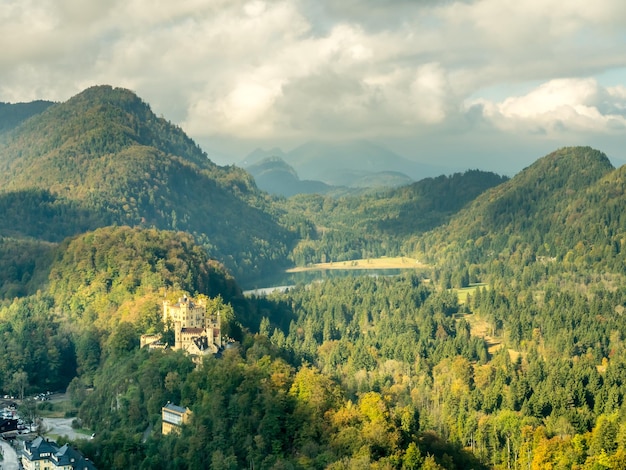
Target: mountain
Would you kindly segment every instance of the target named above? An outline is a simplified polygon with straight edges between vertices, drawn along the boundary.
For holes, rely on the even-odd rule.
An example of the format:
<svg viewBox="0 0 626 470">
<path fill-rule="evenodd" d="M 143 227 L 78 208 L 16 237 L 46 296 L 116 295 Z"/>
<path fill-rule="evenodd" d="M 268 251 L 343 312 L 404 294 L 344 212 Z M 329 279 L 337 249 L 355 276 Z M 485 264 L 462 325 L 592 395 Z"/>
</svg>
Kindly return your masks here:
<svg viewBox="0 0 626 470">
<path fill-rule="evenodd" d="M 463 173 L 424 179 L 405 186 L 337 198 L 318 195 L 300 195 L 285 201 L 286 211 L 292 218 L 291 225 L 297 226 L 302 239 L 291 255 L 297 265 L 329 261 L 346 261 L 361 258 L 402 255 L 413 252 L 415 240 L 427 232 L 447 223 L 458 212 L 485 191 L 506 182 L 507 178 L 489 172 L 471 170 Z M 298 220 L 296 214 L 302 214 L 306 221 Z M 307 222 L 314 226 L 308 227 Z"/>
<path fill-rule="evenodd" d="M 311 141 L 288 152 L 275 148 L 270 150 L 256 149 L 247 156 L 241 164 L 245 169 L 270 157 L 279 157 L 295 170 L 299 177 L 305 180 L 320 181 L 332 186 L 354 188 L 398 187 L 428 177 L 448 173 L 445 168 L 410 161 L 381 146 L 363 140 L 359 141 L 335 142 Z"/>
<path fill-rule="evenodd" d="M 276 157 L 285 160 L 286 155 L 284 151 L 279 148 L 275 147 L 268 150 L 258 148 L 253 151 L 240 163 L 243 168 L 247 168 L 253 165 L 258 164 L 264 160 Z"/>
<path fill-rule="evenodd" d="M 385 171 L 373 173 L 367 171 L 346 169 L 342 170 L 328 170 L 323 177 L 327 183 L 316 180 L 301 180 L 294 168 L 285 162 L 283 158 L 276 156 L 265 158 L 244 168 L 250 172 L 259 188 L 270 193 L 288 197 L 298 194 L 332 194 L 338 197 L 363 192 L 358 190 L 373 188 L 388 188 L 406 185 L 414 181 L 403 173 L 389 171 Z M 258 150 L 246 161 L 254 159 L 263 152 Z"/>
<path fill-rule="evenodd" d="M 235 167 L 219 167 L 209 160 L 204 152 L 176 126 L 154 115 L 149 106 L 129 90 L 96 85 L 63 103 L 52 105 L 6 134 L 0 147 L 0 206 L 8 210 L 0 222 L 0 234 L 6 236 L 24 236 L 53 241 L 99 227 L 115 224 L 181 230 L 192 233 L 212 256 L 222 261 L 238 276 L 255 275 L 272 265 L 283 264 L 292 236 L 281 227 L 249 174 Z"/>
<path fill-rule="evenodd" d="M 382 171 L 373 173 L 356 170 L 346 170 L 332 171 L 328 170 L 324 179 L 331 184 L 335 183 L 339 186 L 344 183 L 350 185 L 347 187 L 356 188 L 392 188 L 411 184 L 414 181 L 404 173 L 393 171 Z"/>
<path fill-rule="evenodd" d="M 425 164 L 410 161 L 381 146 L 363 140 L 357 141 L 335 143 L 318 141 L 309 142 L 298 147 L 291 151 L 285 156 L 285 160 L 294 167 L 300 176 L 307 179 L 316 179 L 332 184 L 350 186 L 354 178 L 344 178 L 342 180 L 326 181 L 339 172 L 343 172 L 345 176 L 350 176 L 350 171 L 358 173 L 360 177 L 365 173 L 371 174 L 392 171 L 405 174 L 413 180 L 417 180 L 446 173 L 444 169 Z"/>
<path fill-rule="evenodd" d="M 55 103 L 48 101 L 38 100 L 27 103 L 17 103 L 13 104 L 9 103 L 0 103 L 0 135 L 5 132 L 15 128 L 24 121 L 33 116 L 42 112 Z"/>
<path fill-rule="evenodd" d="M 288 197 L 298 194 L 304 194 L 313 193 L 324 194 L 333 190 L 333 187 L 319 181 L 301 180 L 294 169 L 290 166 L 280 157 L 269 157 L 245 168 L 254 178 L 257 186 L 261 189 L 272 194 L 282 195 Z"/>
<path fill-rule="evenodd" d="M 605 154 L 589 147 L 565 147 L 541 158 L 507 182 L 482 194 L 471 204 L 452 218 L 448 224 L 435 230 L 427 239 L 425 252 L 451 253 L 460 246 L 464 247 L 462 251 L 468 261 L 474 263 L 501 256 L 508 259 L 513 253 L 528 260 L 544 257 L 562 259 L 580 242 L 591 245 L 595 239 L 603 245 L 611 245 L 624 235 L 624 227 L 620 217 L 614 216 L 621 211 L 626 211 L 626 201 L 622 182 L 623 169 L 615 170 Z"/>
</svg>

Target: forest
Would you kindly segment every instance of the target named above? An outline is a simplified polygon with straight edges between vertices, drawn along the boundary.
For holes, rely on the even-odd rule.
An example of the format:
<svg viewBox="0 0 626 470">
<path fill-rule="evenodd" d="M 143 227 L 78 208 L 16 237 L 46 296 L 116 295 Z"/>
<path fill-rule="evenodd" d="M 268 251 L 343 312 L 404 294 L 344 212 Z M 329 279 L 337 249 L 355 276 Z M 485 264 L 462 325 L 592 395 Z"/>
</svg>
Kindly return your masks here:
<svg viewBox="0 0 626 470">
<path fill-rule="evenodd" d="M 139 280 L 127 278 L 135 269 L 123 267 L 131 260 L 143 266 L 150 262 L 120 255 L 113 245 L 94 254 L 121 268 L 110 284 L 124 292 L 111 297 L 127 300 L 97 313 L 83 307 L 99 301 L 57 284 L 48 296 L 42 294 L 12 303 L 2 309 L 4 388 L 14 390 L 20 371 L 27 374 L 29 391 L 67 386 L 81 424 L 96 432 L 96 439 L 75 444 L 103 468 L 542 468 L 619 468 L 624 465 L 624 398 L 626 383 L 623 348 L 625 290 L 594 288 L 586 293 L 545 285 L 543 289 L 484 285 L 461 289 L 439 289 L 422 272 L 390 277 L 361 276 L 330 280 L 265 297 L 243 299 L 233 290 L 232 322 L 248 319 L 230 330 L 240 344 L 217 358 L 206 358 L 199 368 L 183 353 L 138 349 L 138 333 L 151 329 L 159 331 L 158 301 L 151 297 L 159 285 L 148 269 Z M 160 407 L 169 401 L 189 407 L 194 416 L 180 435 L 160 435 Z M 123 229 L 121 234 L 96 233 L 92 236 L 134 236 L 133 248 L 147 237 L 142 231 Z M 83 286 L 90 270 L 78 270 L 72 282 Z M 216 272 L 217 291 L 227 291 L 228 279 Z M 53 271 L 62 278 L 64 259 Z M 168 260 L 180 249 L 173 245 L 166 256 Z M 64 312 L 50 323 L 51 311 Z M 72 256 L 82 249 L 83 241 L 71 250 Z M 151 424 L 153 430 L 148 439 L 142 437 Z M 92 283 L 102 284 L 96 271 Z M 161 277 L 161 286 L 172 281 Z M 44 364 L 48 373 L 38 374 Z"/>
<path fill-rule="evenodd" d="M 401 188 L 337 197 L 304 194 L 285 199 L 258 191 L 252 178 L 240 169 L 215 166 L 179 128 L 152 114 L 148 105 L 126 90 L 95 86 L 65 103 L 44 105 L 37 111 L 5 110 L 0 143 L 0 268 L 0 393 L 26 397 L 46 390 L 67 391 L 76 425 L 95 433 L 95 439 L 72 442 L 100 468 L 230 469 L 597 469 L 626 468 L 626 285 L 624 276 L 626 232 L 624 168 L 614 169 L 603 152 L 586 147 L 563 148 L 543 157 L 511 179 L 478 170 L 419 181 Z M 222 314 L 222 330 L 231 347 L 198 363 L 180 351 L 139 348 L 141 333 L 169 334 L 161 319 L 161 303 L 184 295 L 204 299 L 211 310 Z M 407 256 L 423 262 L 399 275 L 335 277 L 262 296 L 245 296 L 240 286 L 243 280 L 260 279 L 287 266 L 378 257 Z M 178 434 L 161 434 L 161 407 L 169 401 L 191 409 L 191 418 Z"/>
</svg>

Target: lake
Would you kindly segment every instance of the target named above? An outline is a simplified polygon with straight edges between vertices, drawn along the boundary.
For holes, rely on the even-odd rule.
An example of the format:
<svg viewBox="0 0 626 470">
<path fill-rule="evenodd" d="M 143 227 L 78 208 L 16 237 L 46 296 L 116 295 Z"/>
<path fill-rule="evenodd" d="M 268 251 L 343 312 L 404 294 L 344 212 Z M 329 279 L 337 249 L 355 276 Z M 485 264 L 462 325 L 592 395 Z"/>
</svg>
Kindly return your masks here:
<svg viewBox="0 0 626 470">
<path fill-rule="evenodd" d="M 247 285 L 243 286 L 245 295 L 266 295 L 275 291 L 284 291 L 299 284 L 308 284 L 329 279 L 351 276 L 395 276 L 408 271 L 416 271 L 415 268 L 394 268 L 390 269 L 324 269 L 295 272 L 283 272 L 272 277 L 268 277 L 257 283 L 257 285 Z"/>
</svg>

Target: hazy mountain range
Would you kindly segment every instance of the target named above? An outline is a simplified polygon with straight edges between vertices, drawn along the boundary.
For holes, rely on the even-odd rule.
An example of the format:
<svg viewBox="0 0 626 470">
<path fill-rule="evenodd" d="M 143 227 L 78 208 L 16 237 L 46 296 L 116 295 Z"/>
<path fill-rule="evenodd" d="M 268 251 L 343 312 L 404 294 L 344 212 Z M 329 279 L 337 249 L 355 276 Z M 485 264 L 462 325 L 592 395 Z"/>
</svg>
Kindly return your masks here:
<svg viewBox="0 0 626 470">
<path fill-rule="evenodd" d="M 286 152 L 279 148 L 273 148 L 268 150 L 258 149 L 251 152 L 240 164 L 253 175 L 261 188 L 270 192 L 287 195 L 298 193 L 327 192 L 337 188 L 361 188 L 394 187 L 405 185 L 423 178 L 449 173 L 447 169 L 408 160 L 381 146 L 364 140 L 345 142 L 332 142 L 314 141 L 306 143 L 290 151 Z M 288 178 L 284 171 L 288 166 L 292 169 L 287 171 L 293 175 Z M 279 167 L 277 159 L 282 160 L 285 164 Z M 328 187 L 317 184 L 310 184 L 315 181 L 323 183 Z"/>
</svg>

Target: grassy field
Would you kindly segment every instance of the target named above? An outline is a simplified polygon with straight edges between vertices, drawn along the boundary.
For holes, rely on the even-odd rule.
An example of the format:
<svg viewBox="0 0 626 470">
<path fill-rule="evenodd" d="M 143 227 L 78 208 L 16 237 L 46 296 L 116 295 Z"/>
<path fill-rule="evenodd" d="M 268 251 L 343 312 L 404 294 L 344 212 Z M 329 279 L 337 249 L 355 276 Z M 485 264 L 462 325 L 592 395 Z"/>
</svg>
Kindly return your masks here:
<svg viewBox="0 0 626 470">
<path fill-rule="evenodd" d="M 470 324 L 470 334 L 484 339 L 487 345 L 489 354 L 494 354 L 503 347 L 502 338 L 491 334 L 491 327 L 488 322 L 482 319 L 475 314 L 459 314 L 456 319 L 465 319 Z M 466 303 L 468 295 L 472 296 L 478 288 L 489 288 L 488 284 L 480 283 L 482 284 L 474 284 L 466 288 L 456 289 L 460 306 Z M 507 349 L 512 362 L 516 362 L 521 352 L 512 349 Z"/>
<path fill-rule="evenodd" d="M 374 269 L 397 269 L 426 268 L 430 266 L 423 263 L 416 259 L 407 257 L 383 257 L 381 258 L 362 259 L 338 262 L 322 263 L 318 263 L 307 266 L 288 269 L 287 272 L 299 272 L 319 270 L 348 269 L 359 269 L 363 270 Z"/>
<path fill-rule="evenodd" d="M 476 283 L 478 284 L 473 284 L 468 287 L 464 288 L 454 289 L 457 293 L 458 298 L 460 306 L 466 303 L 468 295 L 473 296 L 478 288 L 488 288 L 488 285 L 484 283 Z"/>
<path fill-rule="evenodd" d="M 57 398 L 53 401 L 46 401 L 42 402 L 37 405 L 38 410 L 41 417 L 50 418 L 65 418 L 69 416 L 75 416 L 77 413 L 77 409 L 71 405 L 70 400 L 65 398 L 65 395 L 61 395 L 62 398 Z"/>
</svg>

